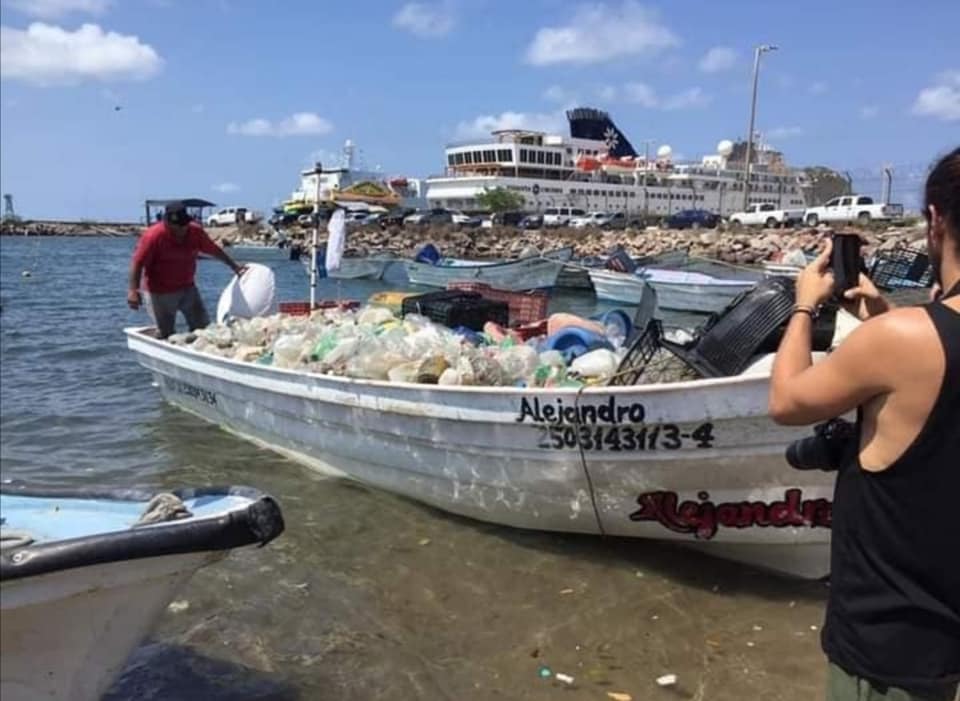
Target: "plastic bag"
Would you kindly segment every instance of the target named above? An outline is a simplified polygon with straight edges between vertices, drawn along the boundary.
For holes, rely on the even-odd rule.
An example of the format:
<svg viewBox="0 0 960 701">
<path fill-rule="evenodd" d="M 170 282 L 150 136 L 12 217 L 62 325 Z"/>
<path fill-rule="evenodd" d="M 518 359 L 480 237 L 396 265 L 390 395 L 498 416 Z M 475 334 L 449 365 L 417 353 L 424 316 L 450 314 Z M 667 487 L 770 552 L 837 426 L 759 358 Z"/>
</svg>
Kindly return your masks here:
<svg viewBox="0 0 960 701">
<path fill-rule="evenodd" d="M 301 334 L 286 334 L 278 337 L 274 343 L 272 348 L 274 359 L 274 366 L 285 368 L 293 368 L 299 363 L 301 355 L 304 349 L 305 336 Z"/>
<path fill-rule="evenodd" d="M 357 322 L 360 324 L 370 324 L 374 326 L 395 320 L 394 314 L 385 308 L 373 306 L 362 309 L 357 316 Z"/>
<path fill-rule="evenodd" d="M 605 349 L 596 349 L 578 357 L 570 364 L 570 371 L 584 378 L 604 379 L 614 375 L 619 365 L 619 357 L 612 351 Z"/>
</svg>

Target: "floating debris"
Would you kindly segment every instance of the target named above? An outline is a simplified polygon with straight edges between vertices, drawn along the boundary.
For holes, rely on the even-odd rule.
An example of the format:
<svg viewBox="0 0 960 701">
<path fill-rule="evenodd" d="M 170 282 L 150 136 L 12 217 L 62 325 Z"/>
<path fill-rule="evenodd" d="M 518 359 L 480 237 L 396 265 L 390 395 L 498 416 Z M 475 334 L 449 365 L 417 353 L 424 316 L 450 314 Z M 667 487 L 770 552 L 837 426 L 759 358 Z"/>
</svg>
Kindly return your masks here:
<svg viewBox="0 0 960 701">
<path fill-rule="evenodd" d="M 170 603 L 167 608 L 171 613 L 180 613 L 185 611 L 189 609 L 190 605 L 189 601 L 185 600 L 178 600 Z"/>
<path fill-rule="evenodd" d="M 632 697 L 630 694 L 623 692 L 614 692 L 608 691 L 607 696 L 614 701 L 632 701 Z"/>
<path fill-rule="evenodd" d="M 553 676 L 552 670 L 544 665 L 539 667 L 538 672 L 538 676 L 541 678 L 549 678 Z"/>
<path fill-rule="evenodd" d="M 657 684 L 662 687 L 672 686 L 677 683 L 677 676 L 674 674 L 666 674 L 657 678 L 656 681 Z"/>
<path fill-rule="evenodd" d="M 566 684 L 570 685 L 574 683 L 574 677 L 563 673 L 556 673 L 554 676 L 555 679 Z"/>
</svg>

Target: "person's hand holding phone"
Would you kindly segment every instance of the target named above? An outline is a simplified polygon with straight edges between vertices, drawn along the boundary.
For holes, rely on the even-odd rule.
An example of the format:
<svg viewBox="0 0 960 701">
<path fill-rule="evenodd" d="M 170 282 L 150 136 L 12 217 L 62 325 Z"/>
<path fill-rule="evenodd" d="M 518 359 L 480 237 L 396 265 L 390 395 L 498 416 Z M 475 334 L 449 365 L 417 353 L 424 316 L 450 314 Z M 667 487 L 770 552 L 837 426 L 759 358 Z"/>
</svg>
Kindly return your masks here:
<svg viewBox="0 0 960 701">
<path fill-rule="evenodd" d="M 857 286 L 843 292 L 841 303 L 844 309 L 862 321 L 889 311 L 892 306 L 881 294 L 867 275 L 860 273 Z"/>
<path fill-rule="evenodd" d="M 833 249 L 833 242 L 828 239 L 824 248 L 818 256 L 799 273 L 796 283 L 796 302 L 798 306 L 807 307 L 815 309 L 830 299 L 834 292 L 834 276 L 831 266 L 831 253 Z"/>
</svg>

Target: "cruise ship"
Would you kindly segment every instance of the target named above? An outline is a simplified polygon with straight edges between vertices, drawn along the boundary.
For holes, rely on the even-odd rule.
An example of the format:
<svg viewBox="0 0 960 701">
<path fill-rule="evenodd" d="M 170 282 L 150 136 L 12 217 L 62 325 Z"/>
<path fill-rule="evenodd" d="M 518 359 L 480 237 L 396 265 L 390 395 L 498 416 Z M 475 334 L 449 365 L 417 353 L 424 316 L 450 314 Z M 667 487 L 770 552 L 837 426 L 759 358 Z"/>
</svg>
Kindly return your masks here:
<svg viewBox="0 0 960 701">
<path fill-rule="evenodd" d="M 674 163 L 671 147 L 662 145 L 653 156 L 639 154 L 605 111 L 587 107 L 568 110 L 570 137 L 529 130 L 512 129 L 493 132 L 490 140 L 446 147 L 446 174 L 426 179 L 426 198 L 430 206 L 469 211 L 482 209 L 475 198 L 486 190 L 505 188 L 523 195 L 526 210 L 535 211 L 558 207 L 576 207 L 587 211 L 624 212 L 631 216 L 665 216 L 684 209 L 705 209 L 725 216 L 744 207 L 746 144 L 723 140 L 718 145 L 716 154 L 706 156 L 698 163 Z M 781 153 L 761 143 L 754 148 L 749 203 L 770 203 L 783 207 L 807 207 L 811 186 L 803 171 L 787 166 Z"/>
</svg>

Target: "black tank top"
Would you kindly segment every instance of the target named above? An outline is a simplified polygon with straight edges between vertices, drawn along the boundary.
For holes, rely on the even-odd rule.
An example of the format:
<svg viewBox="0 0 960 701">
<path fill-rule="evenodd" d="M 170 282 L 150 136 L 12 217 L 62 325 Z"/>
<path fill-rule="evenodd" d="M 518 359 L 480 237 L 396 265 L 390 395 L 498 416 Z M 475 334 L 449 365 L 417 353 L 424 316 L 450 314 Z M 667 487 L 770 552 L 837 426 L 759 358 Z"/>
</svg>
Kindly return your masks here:
<svg viewBox="0 0 960 701">
<path fill-rule="evenodd" d="M 848 672 L 883 684 L 919 691 L 960 680 L 960 315 L 937 301 L 926 306 L 944 348 L 946 361 L 942 386 L 931 413 L 917 438 L 889 469 L 877 473 L 862 470 L 857 454 L 838 473 L 833 504 L 830 593 L 821 645 L 829 659 Z"/>
</svg>

